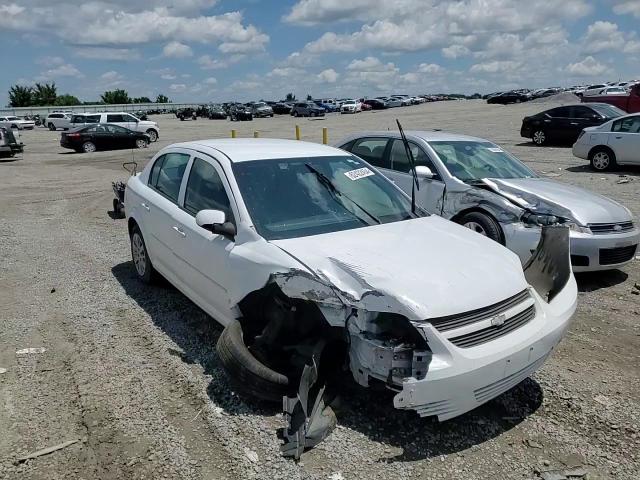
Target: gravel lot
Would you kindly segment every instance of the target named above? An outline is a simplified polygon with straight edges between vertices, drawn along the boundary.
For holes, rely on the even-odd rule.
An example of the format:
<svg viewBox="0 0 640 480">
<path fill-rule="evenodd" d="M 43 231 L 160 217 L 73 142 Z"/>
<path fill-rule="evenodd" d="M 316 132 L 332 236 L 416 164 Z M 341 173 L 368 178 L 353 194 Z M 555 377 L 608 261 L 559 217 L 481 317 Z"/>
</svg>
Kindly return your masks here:
<svg viewBox="0 0 640 480">
<path fill-rule="evenodd" d="M 179 141 L 228 136 L 232 127 L 245 137 L 257 129 L 263 137 L 293 138 L 296 121 L 301 127 L 304 140 L 321 141 L 321 127 L 329 127 L 330 142 L 353 130 L 394 128 L 395 118 L 400 118 L 405 129 L 442 129 L 485 137 L 505 147 L 541 173 L 609 195 L 640 215 L 639 170 L 595 175 L 565 147 L 538 148 L 518 137 L 521 118 L 555 104 L 487 105 L 480 100 L 429 104 L 350 116 L 331 115 L 319 121 L 284 116 L 241 123 L 203 120 L 181 122 L 169 115 L 153 117 L 161 126 L 161 139 L 146 150 L 76 154 L 59 147 L 59 134 L 42 129 L 23 133 L 27 151 L 20 160 L 0 163 L 0 479 L 293 479 L 466 479 L 482 478 L 515 479 L 552 478 L 556 470 L 589 479 L 637 479 L 640 475 L 640 293 L 635 287 L 640 270 L 640 261 L 621 270 L 579 277 L 579 307 L 569 334 L 541 371 L 517 387 L 475 411 L 443 424 L 392 409 L 391 395 L 355 390 L 346 393 L 337 412 L 339 426 L 329 439 L 296 462 L 280 457 L 276 429 L 285 425 L 279 409 L 249 402 L 230 391 L 213 347 L 222 328 L 168 284 L 149 288 L 136 281 L 130 259 L 126 222 L 108 217 L 112 196 L 110 181 L 128 177 L 120 164 L 133 158 L 142 164 L 161 147 Z M 71 440 L 80 441 L 46 456 L 19 463 L 20 456 Z M 15 354 L 19 349 L 45 347 L 44 353 Z"/>
</svg>

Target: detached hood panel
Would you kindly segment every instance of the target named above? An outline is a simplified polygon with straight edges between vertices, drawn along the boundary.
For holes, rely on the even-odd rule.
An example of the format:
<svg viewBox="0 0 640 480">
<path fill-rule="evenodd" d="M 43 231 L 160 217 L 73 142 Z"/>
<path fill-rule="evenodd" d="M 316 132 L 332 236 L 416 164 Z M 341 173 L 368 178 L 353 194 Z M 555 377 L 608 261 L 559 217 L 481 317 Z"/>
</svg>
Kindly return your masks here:
<svg viewBox="0 0 640 480">
<path fill-rule="evenodd" d="M 402 314 L 413 320 L 422 320 L 474 310 L 503 300 L 525 289 L 527 285 L 518 257 L 497 243 L 456 224 L 435 216 L 307 237 L 282 240 L 272 242 L 298 260 L 326 284 L 334 286 L 350 304 L 371 311 L 390 311 Z"/>
<path fill-rule="evenodd" d="M 583 225 L 590 223 L 601 223 L 622 222 L 632 220 L 627 210 L 620 204 L 606 197 L 591 192 L 581 188 L 547 179 L 539 178 L 527 178 L 523 179 L 488 179 L 487 184 L 494 183 L 500 191 L 519 198 L 529 204 L 527 208 L 537 213 L 549 213 L 569 218 L 577 221 Z"/>
</svg>

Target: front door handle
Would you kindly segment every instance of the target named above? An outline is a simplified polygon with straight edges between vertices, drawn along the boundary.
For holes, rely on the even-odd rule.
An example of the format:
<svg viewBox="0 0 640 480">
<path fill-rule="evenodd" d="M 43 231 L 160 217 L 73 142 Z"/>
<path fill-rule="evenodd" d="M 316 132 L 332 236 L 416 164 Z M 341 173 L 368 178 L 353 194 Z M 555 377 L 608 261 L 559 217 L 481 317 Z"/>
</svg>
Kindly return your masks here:
<svg viewBox="0 0 640 480">
<path fill-rule="evenodd" d="M 171 227 L 181 236 L 184 237 L 186 237 L 186 234 L 180 227 L 176 226 Z"/>
<path fill-rule="evenodd" d="M 148 212 L 150 211 L 150 207 L 145 203 L 143 203 L 145 202 L 141 203 L 141 206 Z"/>
<path fill-rule="evenodd" d="M 578 125 L 578 123 L 576 122 L 571 122 L 571 125 Z"/>
</svg>

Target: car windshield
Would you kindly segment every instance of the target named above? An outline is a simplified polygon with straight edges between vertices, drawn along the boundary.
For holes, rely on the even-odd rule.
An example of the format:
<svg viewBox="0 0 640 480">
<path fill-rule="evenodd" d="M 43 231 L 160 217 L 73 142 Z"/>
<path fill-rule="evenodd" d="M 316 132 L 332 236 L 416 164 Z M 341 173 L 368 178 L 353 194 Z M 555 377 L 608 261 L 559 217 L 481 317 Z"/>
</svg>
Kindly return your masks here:
<svg viewBox="0 0 640 480">
<path fill-rule="evenodd" d="M 616 118 L 620 116 L 626 115 L 627 113 L 615 106 L 602 104 L 603 105 L 592 105 L 592 108 L 599 113 L 607 118 Z"/>
<path fill-rule="evenodd" d="M 287 239 L 358 228 L 384 223 L 395 222 L 415 218 L 411 211 L 411 202 L 406 196 L 383 176 L 369 168 L 364 162 L 353 156 L 332 156 L 285 159 L 262 160 L 233 163 L 233 170 L 245 203 L 258 233 L 267 240 Z"/>
<path fill-rule="evenodd" d="M 434 149 L 450 173 L 463 182 L 471 183 L 486 178 L 498 178 L 502 179 L 517 178 L 531 178 L 538 177 L 535 173 L 513 156 L 496 145 L 490 142 L 474 141 L 433 141 L 428 144 Z"/>
</svg>

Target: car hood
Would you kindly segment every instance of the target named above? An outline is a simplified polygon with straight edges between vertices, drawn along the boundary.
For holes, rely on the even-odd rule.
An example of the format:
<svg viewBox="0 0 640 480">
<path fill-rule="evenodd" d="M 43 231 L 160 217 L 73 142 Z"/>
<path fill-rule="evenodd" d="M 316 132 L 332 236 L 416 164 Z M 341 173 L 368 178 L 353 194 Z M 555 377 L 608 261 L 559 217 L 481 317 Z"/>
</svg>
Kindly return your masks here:
<svg viewBox="0 0 640 480">
<path fill-rule="evenodd" d="M 576 221 L 582 225 L 586 225 L 590 223 L 603 223 L 622 222 L 632 220 L 630 212 L 622 205 L 606 197 L 575 186 L 543 178 L 523 178 L 521 179 L 486 179 L 486 183 L 495 185 L 494 190 L 500 194 L 507 194 L 517 201 L 522 201 L 521 206 L 537 213 L 545 213 L 557 215 Z"/>
<path fill-rule="evenodd" d="M 329 286 L 344 303 L 371 311 L 383 311 L 399 313 L 412 320 L 422 320 L 469 311 L 499 302 L 525 289 L 527 285 L 519 258 L 501 245 L 463 227 L 436 216 L 299 238 L 271 241 L 301 263 L 325 285 Z M 310 299 L 314 292 L 307 294 Z"/>
</svg>

